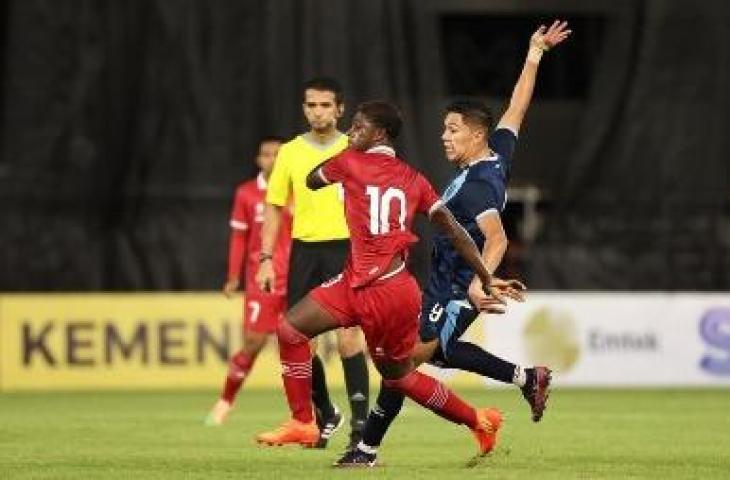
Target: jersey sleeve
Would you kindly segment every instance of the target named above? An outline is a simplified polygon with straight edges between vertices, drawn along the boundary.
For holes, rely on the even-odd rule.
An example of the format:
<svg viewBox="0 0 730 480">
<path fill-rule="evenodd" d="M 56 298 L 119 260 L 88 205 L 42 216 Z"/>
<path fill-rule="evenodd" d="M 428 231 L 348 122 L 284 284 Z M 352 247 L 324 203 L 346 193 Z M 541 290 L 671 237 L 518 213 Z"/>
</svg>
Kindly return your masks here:
<svg viewBox="0 0 730 480">
<path fill-rule="evenodd" d="M 266 202 L 275 205 L 282 207 L 286 206 L 289 196 L 291 185 L 291 176 L 288 150 L 285 145 L 280 148 L 272 171 L 268 180 L 266 196 Z"/>
<path fill-rule="evenodd" d="M 438 208 L 442 203 L 438 194 L 428 180 L 423 175 L 418 174 L 417 180 L 418 189 L 420 194 L 419 197 L 419 202 L 416 211 L 422 213 L 430 215 L 434 209 Z"/>
<path fill-rule="evenodd" d="M 243 263 L 245 256 L 247 242 L 250 230 L 251 220 L 249 216 L 250 209 L 247 206 L 245 191 L 243 188 L 239 187 L 236 192 L 232 209 L 230 221 L 231 232 L 229 242 L 228 269 L 228 279 L 240 278 Z"/>
<path fill-rule="evenodd" d="M 326 161 L 322 165 L 319 170 L 323 180 L 329 184 L 343 182 L 347 178 L 349 169 L 347 164 L 348 162 L 348 154 L 346 149 L 345 151 Z"/>
<path fill-rule="evenodd" d="M 498 128 L 489 136 L 489 145 L 491 149 L 508 161 L 511 161 L 516 146 L 517 136 L 511 129 L 502 127 L 503 128 Z"/>
<path fill-rule="evenodd" d="M 485 215 L 492 214 L 498 214 L 502 211 L 504 203 L 504 194 L 500 195 L 496 190 L 489 182 L 481 181 L 469 181 L 463 185 L 458 194 L 461 198 L 459 203 L 462 205 L 467 215 L 477 221 Z"/>
<path fill-rule="evenodd" d="M 238 188 L 234 197 L 230 220 L 230 227 L 235 230 L 244 231 L 249 229 L 249 221 L 247 213 L 244 190 L 242 188 Z"/>
</svg>

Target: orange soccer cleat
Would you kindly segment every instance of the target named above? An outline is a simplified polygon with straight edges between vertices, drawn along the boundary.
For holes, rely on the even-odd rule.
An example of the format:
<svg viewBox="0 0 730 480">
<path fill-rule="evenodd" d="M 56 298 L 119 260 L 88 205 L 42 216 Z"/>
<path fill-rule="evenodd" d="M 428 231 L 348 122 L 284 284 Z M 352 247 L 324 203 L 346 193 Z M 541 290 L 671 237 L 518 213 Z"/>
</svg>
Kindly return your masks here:
<svg viewBox="0 0 730 480">
<path fill-rule="evenodd" d="M 256 436 L 256 441 L 260 444 L 271 446 L 278 446 L 288 444 L 298 444 L 309 447 L 313 447 L 319 439 L 320 433 L 315 422 L 308 423 L 304 423 L 295 419 L 290 419 L 273 431 L 262 433 Z"/>
<path fill-rule="evenodd" d="M 502 416 L 499 410 L 490 407 L 477 409 L 477 415 L 478 427 L 472 430 L 479 447 L 479 454 L 484 455 L 490 453 L 496 445 L 497 439 L 497 435 L 502 423 Z"/>
</svg>

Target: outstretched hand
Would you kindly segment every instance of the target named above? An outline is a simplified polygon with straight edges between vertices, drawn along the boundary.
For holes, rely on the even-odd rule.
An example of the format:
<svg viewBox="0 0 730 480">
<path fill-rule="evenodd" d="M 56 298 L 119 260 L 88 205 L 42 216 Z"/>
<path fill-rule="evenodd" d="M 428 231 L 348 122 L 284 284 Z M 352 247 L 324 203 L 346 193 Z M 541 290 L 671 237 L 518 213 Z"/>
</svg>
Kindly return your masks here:
<svg viewBox="0 0 730 480">
<path fill-rule="evenodd" d="M 492 277 L 491 288 L 499 292 L 501 296 L 520 302 L 525 302 L 524 292 L 528 289 L 523 282 L 515 279 L 504 280 L 496 277 Z"/>
<path fill-rule="evenodd" d="M 521 282 L 517 280 L 502 280 L 493 276 L 490 283 L 486 288 L 476 277 L 470 285 L 468 290 L 468 294 L 473 304 L 482 312 L 496 314 L 500 314 L 505 313 L 506 299 L 511 299 L 520 302 L 524 302 L 524 293 L 526 286 Z"/>
<path fill-rule="evenodd" d="M 568 27 L 567 21 L 555 20 L 550 26 L 549 28 L 542 24 L 534 33 L 531 38 L 530 44 L 538 47 L 545 51 L 550 49 L 559 44 L 569 37 L 572 32 Z"/>
</svg>

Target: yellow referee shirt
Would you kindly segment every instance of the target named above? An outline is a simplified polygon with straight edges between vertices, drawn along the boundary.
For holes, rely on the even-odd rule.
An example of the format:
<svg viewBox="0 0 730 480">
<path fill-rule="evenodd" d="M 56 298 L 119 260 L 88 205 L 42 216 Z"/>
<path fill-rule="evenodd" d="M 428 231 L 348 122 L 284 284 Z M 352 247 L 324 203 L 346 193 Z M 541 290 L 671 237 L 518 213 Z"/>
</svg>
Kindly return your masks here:
<svg viewBox="0 0 730 480">
<path fill-rule="evenodd" d="M 282 207 L 286 205 L 290 190 L 293 194 L 294 205 L 292 235 L 294 239 L 311 242 L 345 239 L 349 237 L 349 232 L 345 221 L 343 200 L 340 185 L 331 185 L 315 191 L 308 189 L 306 185 L 306 178 L 310 171 L 327 159 L 333 157 L 348 146 L 348 137 L 340 133 L 336 140 L 325 146 L 321 146 L 311 142 L 301 135 L 281 146 L 272 172 L 269 179 L 266 197 L 268 203 Z"/>
</svg>

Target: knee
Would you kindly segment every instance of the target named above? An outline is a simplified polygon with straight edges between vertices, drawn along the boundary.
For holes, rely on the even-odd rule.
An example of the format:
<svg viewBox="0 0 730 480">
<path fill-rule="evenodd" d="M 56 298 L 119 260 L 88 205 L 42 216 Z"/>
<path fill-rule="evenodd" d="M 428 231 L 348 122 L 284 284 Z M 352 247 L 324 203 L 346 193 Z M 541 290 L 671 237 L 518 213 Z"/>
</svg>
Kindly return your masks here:
<svg viewBox="0 0 730 480">
<path fill-rule="evenodd" d="M 390 363 L 378 363 L 376 366 L 383 379 L 383 384 L 388 387 L 399 390 L 405 385 L 403 382 L 409 382 L 408 378 L 412 377 L 413 365 L 410 359 L 406 361 Z"/>
<path fill-rule="evenodd" d="M 392 376 L 389 378 L 383 378 L 383 385 L 391 389 L 396 390 L 401 392 L 409 390 L 409 387 L 417 380 L 411 372 L 410 372 L 400 376 Z"/>
<path fill-rule="evenodd" d="M 285 344 L 296 345 L 308 343 L 310 338 L 291 325 L 287 320 L 279 322 L 277 329 L 277 338 L 280 344 Z"/>
<path fill-rule="evenodd" d="M 262 349 L 266 345 L 267 338 L 265 335 L 257 334 L 246 334 L 244 339 L 243 352 L 250 355 L 257 355 Z"/>
</svg>

